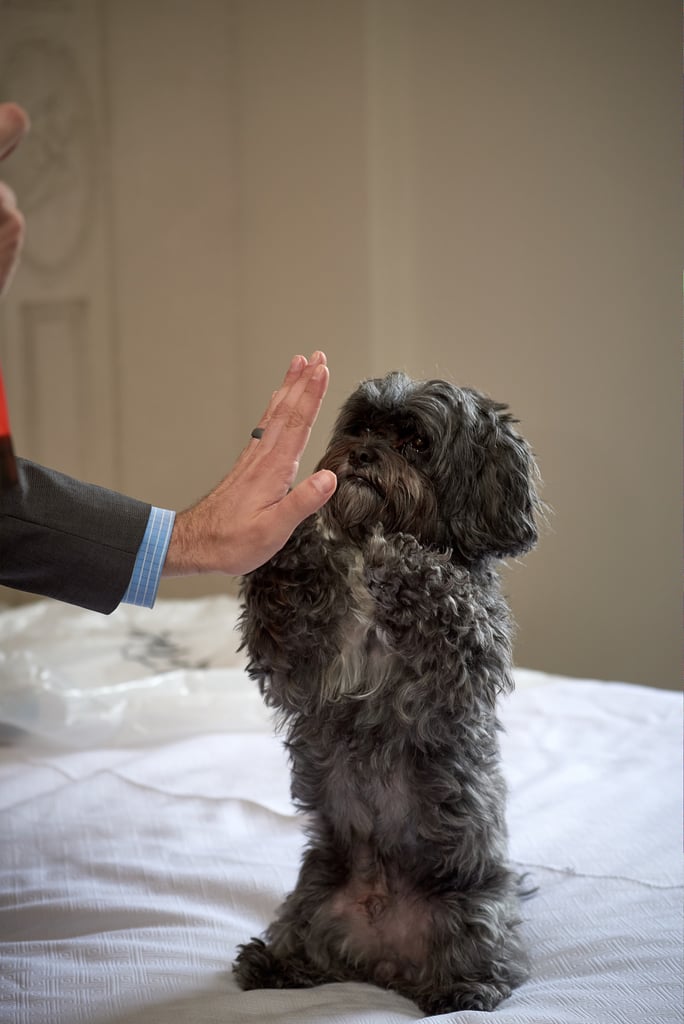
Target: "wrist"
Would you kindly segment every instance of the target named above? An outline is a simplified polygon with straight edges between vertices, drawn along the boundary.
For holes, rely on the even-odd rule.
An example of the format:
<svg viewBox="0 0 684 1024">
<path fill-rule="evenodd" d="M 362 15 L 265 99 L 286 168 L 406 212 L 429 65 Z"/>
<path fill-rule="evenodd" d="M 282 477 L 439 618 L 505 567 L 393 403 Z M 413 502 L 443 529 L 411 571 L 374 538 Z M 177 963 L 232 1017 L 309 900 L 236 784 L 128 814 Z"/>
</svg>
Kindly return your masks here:
<svg viewBox="0 0 684 1024">
<path fill-rule="evenodd" d="M 177 514 L 172 532 L 167 555 L 162 572 L 163 577 L 183 576 L 197 574 L 212 570 L 205 563 L 203 555 L 203 543 L 194 514 L 194 507 Z"/>
</svg>

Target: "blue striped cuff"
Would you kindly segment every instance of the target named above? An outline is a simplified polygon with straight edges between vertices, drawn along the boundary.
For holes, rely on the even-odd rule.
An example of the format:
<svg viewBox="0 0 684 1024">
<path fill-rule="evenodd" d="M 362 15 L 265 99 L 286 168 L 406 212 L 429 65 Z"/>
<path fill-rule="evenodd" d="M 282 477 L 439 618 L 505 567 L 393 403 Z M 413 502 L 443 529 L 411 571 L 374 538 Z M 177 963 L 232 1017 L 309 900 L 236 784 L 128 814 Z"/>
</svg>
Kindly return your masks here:
<svg viewBox="0 0 684 1024">
<path fill-rule="evenodd" d="M 170 541 L 175 518 L 175 512 L 152 506 L 145 533 L 141 543 L 128 587 L 121 600 L 125 603 L 151 608 L 155 602 L 162 572 Z"/>
</svg>

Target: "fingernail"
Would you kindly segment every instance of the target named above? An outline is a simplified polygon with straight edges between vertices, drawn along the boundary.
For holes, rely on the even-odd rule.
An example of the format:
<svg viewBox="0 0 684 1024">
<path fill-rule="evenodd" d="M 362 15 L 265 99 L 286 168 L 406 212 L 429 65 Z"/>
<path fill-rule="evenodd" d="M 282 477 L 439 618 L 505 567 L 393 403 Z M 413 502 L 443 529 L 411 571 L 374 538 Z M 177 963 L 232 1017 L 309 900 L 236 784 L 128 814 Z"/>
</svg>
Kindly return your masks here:
<svg viewBox="0 0 684 1024">
<path fill-rule="evenodd" d="M 320 494 L 330 496 L 334 491 L 338 482 L 335 474 L 328 470 L 321 470 L 314 474 L 311 478 L 312 483 Z"/>
<path fill-rule="evenodd" d="M 309 360 L 309 364 L 312 365 L 321 363 L 325 364 L 326 360 L 325 354 L 323 352 L 316 350 L 311 356 Z"/>
<path fill-rule="evenodd" d="M 306 364 L 306 359 L 301 355 L 295 355 L 291 361 L 290 366 L 288 370 L 288 374 L 297 373 L 301 372 Z"/>
<path fill-rule="evenodd" d="M 315 369 L 311 379 L 314 381 L 318 381 L 322 379 L 327 376 L 328 372 L 328 367 L 324 364 L 320 364 Z"/>
</svg>

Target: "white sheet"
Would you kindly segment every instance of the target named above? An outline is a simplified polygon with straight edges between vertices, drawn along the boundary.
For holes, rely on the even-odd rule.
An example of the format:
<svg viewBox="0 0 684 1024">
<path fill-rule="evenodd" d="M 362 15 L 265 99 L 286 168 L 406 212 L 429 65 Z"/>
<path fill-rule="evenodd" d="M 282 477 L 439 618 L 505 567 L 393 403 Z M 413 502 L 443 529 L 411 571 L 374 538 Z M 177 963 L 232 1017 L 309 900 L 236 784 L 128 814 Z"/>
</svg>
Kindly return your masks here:
<svg viewBox="0 0 684 1024">
<path fill-rule="evenodd" d="M 233 606 L 214 598 L 209 602 L 162 602 L 153 613 L 128 609 L 108 619 L 44 604 L 37 611 L 0 613 L 0 636 L 6 656 L 0 664 L 0 717 L 9 679 L 16 680 L 17 655 L 29 652 L 45 677 L 74 683 L 67 733 L 73 750 L 15 741 L 0 751 L 0 1020 L 20 1024 L 172 1024 L 295 1024 L 398 1024 L 420 1018 L 414 1005 L 398 996 L 366 985 L 332 985 L 310 990 L 241 993 L 229 975 L 236 944 L 262 931 L 296 877 L 302 843 L 301 824 L 289 805 L 287 764 L 266 713 L 234 658 Z M 539 894 L 524 904 L 525 926 L 534 976 L 492 1014 L 466 1012 L 431 1019 L 516 1024 L 680 1024 L 682 1019 L 681 700 L 675 694 L 633 686 L 563 679 L 520 670 L 518 691 L 502 706 L 504 762 L 510 785 L 511 858 L 539 885 Z M 82 747 L 89 731 L 77 717 L 92 674 L 107 681 L 118 712 L 108 747 Z M 165 637 L 154 658 L 121 655 L 132 629 L 148 655 L 152 637 Z M 145 730 L 136 734 L 126 716 L 143 707 Z M 144 704 L 120 702 L 126 681 Z M 162 723 L 155 737 L 154 707 Z M 194 667 L 200 654 L 208 669 Z M 183 692 L 183 672 L 192 682 Z"/>
</svg>

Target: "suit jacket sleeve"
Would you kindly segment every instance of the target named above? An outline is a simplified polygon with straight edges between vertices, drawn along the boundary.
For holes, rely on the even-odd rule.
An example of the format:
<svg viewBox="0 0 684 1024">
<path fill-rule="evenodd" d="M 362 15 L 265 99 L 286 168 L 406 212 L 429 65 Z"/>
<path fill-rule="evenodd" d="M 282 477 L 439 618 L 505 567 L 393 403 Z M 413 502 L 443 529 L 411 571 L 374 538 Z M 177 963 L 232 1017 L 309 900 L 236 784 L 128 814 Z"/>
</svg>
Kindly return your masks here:
<svg viewBox="0 0 684 1024">
<path fill-rule="evenodd" d="M 150 505 L 95 485 L 87 484 L 19 458 L 19 485 L 0 493 L 0 583 L 13 588 L 56 599 L 108 614 L 117 606 L 126 590 L 150 513 Z"/>
</svg>

